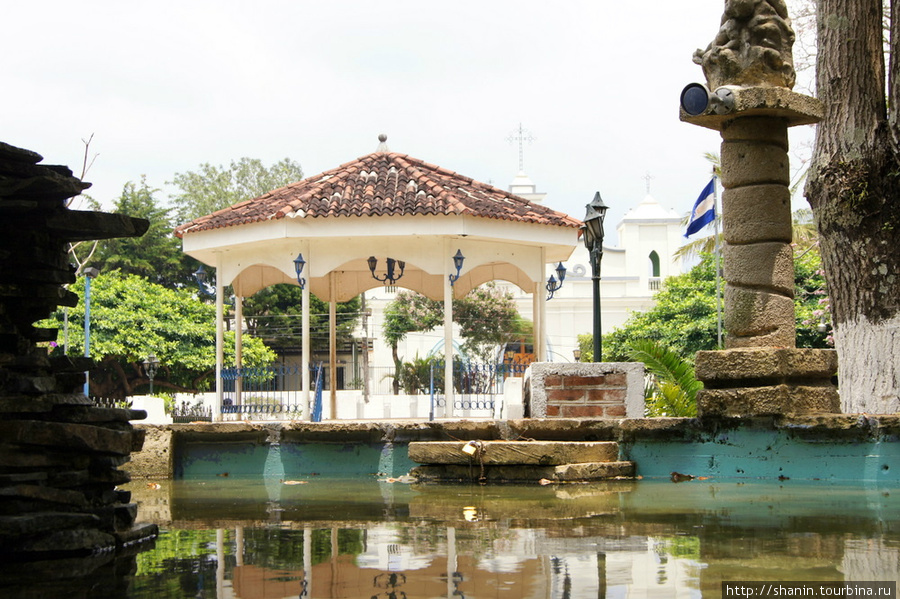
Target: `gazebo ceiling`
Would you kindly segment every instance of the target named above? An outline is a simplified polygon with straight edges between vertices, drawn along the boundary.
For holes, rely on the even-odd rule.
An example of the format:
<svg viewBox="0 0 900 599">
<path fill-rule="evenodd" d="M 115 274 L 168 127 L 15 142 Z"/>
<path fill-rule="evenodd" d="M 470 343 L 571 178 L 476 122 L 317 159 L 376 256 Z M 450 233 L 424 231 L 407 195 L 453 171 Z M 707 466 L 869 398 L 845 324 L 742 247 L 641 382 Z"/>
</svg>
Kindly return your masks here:
<svg viewBox="0 0 900 599">
<path fill-rule="evenodd" d="M 234 284 L 236 292 L 244 297 L 274 283 L 296 283 L 293 260 L 300 251 L 308 262 L 304 274 L 313 293 L 323 300 L 344 301 L 381 284 L 372 279 L 365 260 L 370 256 L 377 256 L 381 273 L 387 256 L 407 263 L 406 272 L 397 284 L 439 300 L 453 255 L 459 248 L 467 258 L 459 279 L 452 291 L 457 298 L 483 282 L 495 279 L 508 280 L 529 291 L 544 278 L 544 264 L 568 259 L 578 242 L 581 220 L 448 170 L 402 154 L 378 151 L 346 164 L 176 227 L 175 234 L 183 240 L 184 252 L 217 269 L 223 284 Z"/>
</svg>

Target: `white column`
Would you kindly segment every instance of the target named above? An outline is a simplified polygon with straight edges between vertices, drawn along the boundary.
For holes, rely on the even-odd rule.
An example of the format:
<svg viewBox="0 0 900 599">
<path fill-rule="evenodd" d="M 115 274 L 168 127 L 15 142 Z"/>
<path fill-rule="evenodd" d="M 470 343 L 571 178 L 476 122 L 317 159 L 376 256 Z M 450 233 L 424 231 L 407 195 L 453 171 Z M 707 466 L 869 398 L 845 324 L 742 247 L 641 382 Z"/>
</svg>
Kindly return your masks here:
<svg viewBox="0 0 900 599">
<path fill-rule="evenodd" d="M 306 407 L 306 420 L 312 421 L 312 406 L 310 392 L 310 373 L 309 369 L 310 359 L 310 309 L 309 288 L 311 277 L 307 275 L 307 281 L 302 293 L 302 336 L 301 359 L 302 391 L 303 401 Z M 311 272 L 311 267 L 307 272 Z"/>
<path fill-rule="evenodd" d="M 454 574 L 458 571 L 458 563 L 455 528 L 449 526 L 446 531 L 447 535 L 447 597 L 454 597 L 457 590 Z"/>
<path fill-rule="evenodd" d="M 225 561 L 224 538 L 224 529 L 216 529 L 216 554 L 217 558 L 216 573 L 216 595 L 217 599 L 225 599 Z"/>
<path fill-rule="evenodd" d="M 535 328 L 536 334 L 536 340 L 535 357 L 538 362 L 543 362 L 547 361 L 546 337 L 546 290 L 544 284 L 544 277 L 546 268 L 546 249 L 541 247 L 540 256 L 540 266 L 539 271 L 540 275 L 536 286 L 535 297 L 537 304 L 539 320 L 536 324 Z"/>
<path fill-rule="evenodd" d="M 452 263 L 449 240 L 445 240 L 444 247 L 444 312 L 444 345 L 445 367 L 444 383 L 445 391 L 445 408 L 444 415 L 451 418 L 454 414 L 455 395 L 453 385 L 453 312 L 452 308 L 453 290 L 449 277 L 451 273 L 450 267 Z"/>
<path fill-rule="evenodd" d="M 242 296 L 235 294 L 235 365 L 239 373 L 242 366 L 242 345 L 243 341 L 242 337 L 243 329 Z M 235 405 L 242 405 L 242 377 L 238 376 L 235 380 Z"/>
<path fill-rule="evenodd" d="M 237 526 L 235 529 L 235 550 L 236 566 L 244 566 L 244 530 L 243 526 Z"/>
<path fill-rule="evenodd" d="M 222 253 L 216 255 L 216 281 L 215 285 L 216 317 L 216 367 L 215 371 L 216 383 L 216 395 L 213 418 L 214 421 L 222 421 L 222 415 L 221 411 L 223 402 L 223 396 L 224 392 L 222 380 L 222 373 L 224 362 L 224 289 L 222 273 Z"/>
<path fill-rule="evenodd" d="M 313 531 L 309 528 L 304 528 L 303 533 L 303 552 L 304 592 L 300 595 L 312 599 L 312 557 Z"/>
<path fill-rule="evenodd" d="M 332 271 L 329 276 L 330 297 L 329 306 L 329 360 L 330 382 L 330 399 L 331 419 L 338 420 L 337 409 L 337 397 L 336 393 L 337 375 L 336 340 L 336 300 L 335 302 L 336 288 L 335 273 Z"/>
</svg>

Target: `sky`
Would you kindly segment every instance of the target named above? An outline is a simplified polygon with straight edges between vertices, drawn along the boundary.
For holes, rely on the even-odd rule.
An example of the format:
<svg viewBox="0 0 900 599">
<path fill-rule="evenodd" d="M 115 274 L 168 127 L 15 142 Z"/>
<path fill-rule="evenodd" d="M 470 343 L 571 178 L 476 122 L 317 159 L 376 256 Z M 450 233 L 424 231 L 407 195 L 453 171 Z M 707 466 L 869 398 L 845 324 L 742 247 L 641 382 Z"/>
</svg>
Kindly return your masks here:
<svg viewBox="0 0 900 599">
<path fill-rule="evenodd" d="M 342 0 L 168 1 L 47 1 L 6 3 L 0 49 L 0 112 L 3 116 L 1 141 L 41 153 L 46 164 L 64 164 L 81 174 L 87 139 L 91 166 L 84 179 L 94 184 L 87 193 L 109 210 L 126 184 L 145 177 L 164 202 L 177 191 L 169 184 L 174 174 L 197 170 L 201 164 L 226 165 L 243 157 L 258 158 L 268 165 L 290 157 L 310 176 L 375 151 L 382 132 L 390 149 L 506 189 L 519 169 L 519 146 L 512 140 L 521 125 L 530 141 L 523 144 L 524 169 L 550 207 L 581 219 L 596 190 L 610 207 L 606 228 L 608 241 L 615 242 L 614 225 L 649 192 L 659 203 L 682 214 L 688 212 L 711 174 L 705 152 L 719 152 L 719 133 L 678 121 L 679 92 L 687 83 L 704 80 L 701 68 L 692 62 L 693 50 L 706 47 L 718 30 L 724 0 L 625 2 L 609 0 L 517 1 Z M 813 134 L 808 127 L 792 129 L 792 146 L 802 149 Z"/>
</svg>

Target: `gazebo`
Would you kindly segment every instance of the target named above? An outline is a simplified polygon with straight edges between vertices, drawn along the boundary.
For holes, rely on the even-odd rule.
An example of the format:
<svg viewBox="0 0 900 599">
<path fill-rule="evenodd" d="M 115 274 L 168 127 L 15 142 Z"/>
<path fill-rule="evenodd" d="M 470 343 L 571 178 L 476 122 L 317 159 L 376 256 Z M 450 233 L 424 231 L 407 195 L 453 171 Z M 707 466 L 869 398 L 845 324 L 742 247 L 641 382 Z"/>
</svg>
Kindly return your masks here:
<svg viewBox="0 0 900 599">
<path fill-rule="evenodd" d="M 397 275 L 402 268 L 402 277 L 393 283 L 444 303 L 445 380 L 452 380 L 452 302 L 488 280 L 505 280 L 532 294 L 536 360 L 545 360 L 545 266 L 567 260 L 577 245 L 582 221 L 425 161 L 389 151 L 382 135 L 377 151 L 337 167 L 176 227 L 184 252 L 216 270 L 216 414 L 221 415 L 224 344 L 224 287 L 234 287 L 236 321 L 242 322 L 242 299 L 276 283 L 302 285 L 302 398 L 308 408 L 310 396 L 310 292 L 330 304 L 330 372 L 336 371 L 335 305 L 385 283 L 375 279 L 369 262 L 376 259 L 380 273 L 390 261 Z M 453 413 L 453 385 L 446 385 L 447 416 Z M 236 356 L 240 365 L 241 326 L 236 327 Z M 332 416 L 335 412 L 335 397 L 332 384 Z"/>
</svg>

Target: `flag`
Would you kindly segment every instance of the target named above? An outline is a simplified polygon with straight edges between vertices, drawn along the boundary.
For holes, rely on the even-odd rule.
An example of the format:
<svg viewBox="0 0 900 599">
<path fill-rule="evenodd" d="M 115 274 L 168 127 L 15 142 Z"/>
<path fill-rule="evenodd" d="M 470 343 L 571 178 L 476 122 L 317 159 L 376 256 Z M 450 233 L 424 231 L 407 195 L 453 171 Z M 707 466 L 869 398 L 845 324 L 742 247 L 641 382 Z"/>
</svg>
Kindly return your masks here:
<svg viewBox="0 0 900 599">
<path fill-rule="evenodd" d="M 701 229 L 715 219 L 715 176 L 703 190 L 697 200 L 692 210 L 687 228 L 684 237 L 688 237 Z"/>
</svg>

